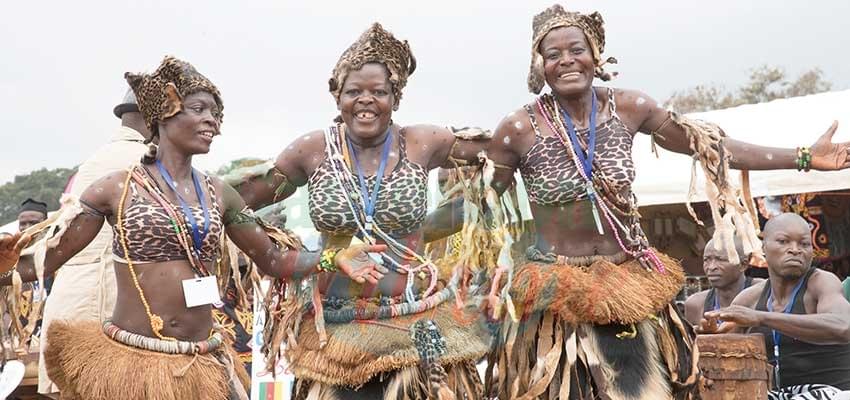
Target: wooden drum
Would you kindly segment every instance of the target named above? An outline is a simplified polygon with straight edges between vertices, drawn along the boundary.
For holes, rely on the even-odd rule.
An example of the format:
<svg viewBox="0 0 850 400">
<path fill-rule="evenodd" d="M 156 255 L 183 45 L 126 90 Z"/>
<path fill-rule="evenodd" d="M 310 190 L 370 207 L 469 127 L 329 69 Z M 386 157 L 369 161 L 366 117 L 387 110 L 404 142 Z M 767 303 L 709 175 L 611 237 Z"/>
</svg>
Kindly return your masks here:
<svg viewBox="0 0 850 400">
<path fill-rule="evenodd" d="M 703 375 L 700 385 L 700 392 L 703 400 L 744 400 L 767 399 L 772 370 L 772 366 L 768 363 L 763 336 L 759 334 L 713 334 L 709 335 L 698 335 L 696 341 L 700 352 L 699 367 Z"/>
</svg>

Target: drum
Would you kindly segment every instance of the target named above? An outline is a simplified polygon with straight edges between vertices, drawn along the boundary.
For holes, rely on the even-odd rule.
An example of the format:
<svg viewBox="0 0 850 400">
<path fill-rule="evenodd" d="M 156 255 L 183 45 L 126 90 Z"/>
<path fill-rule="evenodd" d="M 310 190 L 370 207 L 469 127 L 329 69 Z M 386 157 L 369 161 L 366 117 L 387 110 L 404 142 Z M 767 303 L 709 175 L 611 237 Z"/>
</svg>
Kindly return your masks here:
<svg viewBox="0 0 850 400">
<path fill-rule="evenodd" d="M 764 339 L 761 334 L 714 334 L 697 336 L 697 345 L 700 351 L 699 366 L 704 378 L 700 383 L 700 392 L 703 400 L 743 400 L 766 399 L 770 385 L 772 367 L 769 363 L 766 355 Z"/>
</svg>

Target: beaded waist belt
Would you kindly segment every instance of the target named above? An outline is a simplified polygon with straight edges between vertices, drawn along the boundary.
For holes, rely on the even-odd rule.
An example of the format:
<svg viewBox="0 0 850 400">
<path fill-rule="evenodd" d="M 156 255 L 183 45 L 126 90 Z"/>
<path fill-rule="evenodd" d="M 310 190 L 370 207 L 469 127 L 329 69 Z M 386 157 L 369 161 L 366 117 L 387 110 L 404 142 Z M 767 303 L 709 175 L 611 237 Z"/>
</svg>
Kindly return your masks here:
<svg viewBox="0 0 850 400">
<path fill-rule="evenodd" d="M 217 331 L 212 334 L 209 339 L 200 342 L 184 341 L 172 341 L 149 337 L 124 330 L 113 324 L 111 320 L 107 320 L 103 322 L 102 329 L 105 334 L 114 340 L 125 345 L 141 349 L 160 353 L 175 354 L 200 355 L 209 353 L 215 351 L 222 345 L 223 341 L 222 335 Z"/>
<path fill-rule="evenodd" d="M 413 301 L 404 301 L 403 296 L 366 299 L 351 299 L 329 298 L 322 301 L 328 306 L 323 310 L 324 317 L 327 322 L 338 323 L 345 323 L 357 320 L 365 320 L 386 319 L 423 312 L 434 308 L 454 295 L 455 289 L 450 285 L 425 298 L 418 298 Z"/>
<path fill-rule="evenodd" d="M 554 253 L 544 253 L 535 246 L 530 246 L 526 252 L 526 259 L 530 261 L 554 264 L 561 264 L 582 267 L 589 266 L 598 261 L 606 261 L 618 265 L 624 263 L 632 257 L 621 251 L 612 255 L 571 256 L 558 255 Z"/>
</svg>

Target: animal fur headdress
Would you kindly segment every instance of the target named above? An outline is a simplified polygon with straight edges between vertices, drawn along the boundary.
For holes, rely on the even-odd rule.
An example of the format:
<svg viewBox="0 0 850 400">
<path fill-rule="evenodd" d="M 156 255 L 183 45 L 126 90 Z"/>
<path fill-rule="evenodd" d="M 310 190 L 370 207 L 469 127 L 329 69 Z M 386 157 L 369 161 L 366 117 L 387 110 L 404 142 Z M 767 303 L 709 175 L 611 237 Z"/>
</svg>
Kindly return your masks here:
<svg viewBox="0 0 850 400">
<path fill-rule="evenodd" d="M 555 4 L 534 17 L 532 26 L 533 32 L 533 38 L 531 50 L 531 64 L 528 79 L 528 88 L 532 93 L 539 94 L 545 83 L 543 68 L 543 58 L 539 51 L 539 46 L 545 36 L 552 30 L 557 28 L 574 26 L 580 28 L 584 33 L 591 48 L 594 62 L 596 66 L 595 76 L 605 81 L 612 79 L 612 74 L 606 73 L 602 68 L 604 64 L 618 62 L 612 56 L 603 61 L 601 56 L 604 51 L 605 41 L 604 22 L 601 15 L 597 12 L 588 15 L 575 12 L 567 12 L 561 5 Z"/>
<path fill-rule="evenodd" d="M 223 104 L 219 90 L 211 81 L 201 74 L 189 63 L 167 55 L 153 74 L 135 74 L 128 72 L 123 75 L 135 94 L 139 109 L 144 118 L 147 127 L 154 136 L 158 135 L 158 123 L 179 113 L 183 108 L 183 99 L 192 94 L 203 91 L 210 93 L 214 98 L 217 108 L 212 115 L 221 123 L 223 116 Z"/>
<path fill-rule="evenodd" d="M 416 61 L 411 51 L 407 41 L 400 41 L 378 23 L 374 23 L 371 27 L 362 34 L 359 39 L 348 48 L 341 56 L 333 70 L 329 83 L 329 92 L 338 100 L 347 75 L 353 70 L 359 70 L 365 63 L 376 62 L 383 64 L 388 70 L 390 75 L 389 79 L 392 84 L 392 91 L 395 99 L 394 110 L 397 110 L 402 94 L 402 90 L 406 85 L 408 77 L 415 71 Z"/>
</svg>

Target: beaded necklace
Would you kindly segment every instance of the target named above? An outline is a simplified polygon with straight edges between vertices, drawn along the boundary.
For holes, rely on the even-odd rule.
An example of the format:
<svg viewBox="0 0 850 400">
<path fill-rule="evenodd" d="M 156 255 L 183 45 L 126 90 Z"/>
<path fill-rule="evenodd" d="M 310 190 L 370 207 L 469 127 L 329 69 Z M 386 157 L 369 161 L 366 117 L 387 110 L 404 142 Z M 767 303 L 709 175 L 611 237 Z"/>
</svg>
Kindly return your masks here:
<svg viewBox="0 0 850 400">
<path fill-rule="evenodd" d="M 593 196 L 590 200 L 598 206 L 610 228 L 620 248 L 626 253 L 638 260 L 645 268 L 649 269 L 651 263 L 658 273 L 666 273 L 666 269 L 658 256 L 647 244 L 645 237 L 634 237 L 640 233 L 629 229 L 621 222 L 608 206 L 607 202 L 603 201 L 601 196 Z M 554 96 L 549 96 L 549 104 L 545 104 L 546 97 L 542 96 L 536 99 L 538 109 L 547 125 L 563 145 L 575 164 L 582 178 L 590 185 L 597 185 L 593 177 L 586 174 L 582 164 L 575 152 L 563 120 L 557 117 L 559 107 Z M 633 246 L 626 246 L 621 238 L 620 230 Z"/>
<path fill-rule="evenodd" d="M 327 152 L 334 178 L 342 189 L 344 201 L 352 213 L 360 237 L 365 243 L 376 244 L 378 239 L 387 244 L 389 250 L 404 260 L 411 261 L 416 260 L 420 264 L 412 268 L 407 265 L 400 264 L 387 254 L 382 253 L 381 258 L 388 263 L 391 270 L 406 276 L 405 298 L 409 302 L 415 301 L 415 296 L 413 292 L 414 274 L 421 271 L 429 274 L 429 285 L 421 297 L 429 297 L 435 290 L 438 276 L 436 267 L 431 260 L 423 256 L 401 243 L 382 229 L 379 224 L 373 223 L 370 228 L 365 225 L 366 217 L 363 207 L 356 204 L 353 196 L 360 196 L 359 205 L 366 204 L 365 194 L 356 189 L 357 185 L 346 156 L 342 149 L 346 147 L 343 141 L 345 136 L 345 124 L 339 124 L 325 131 L 325 143 Z M 384 177 L 376 176 L 376 180 Z"/>
<path fill-rule="evenodd" d="M 141 185 L 149 192 L 165 211 L 169 218 L 180 244 L 185 250 L 193 271 L 200 276 L 208 276 L 209 273 L 197 254 L 193 251 L 189 244 L 191 240 L 189 236 L 186 221 L 177 214 L 175 206 L 168 201 L 161 192 L 150 183 L 150 179 L 140 173 L 137 167 L 133 167 L 128 172 L 124 182 L 116 216 L 116 225 L 119 235 L 119 241 L 125 254 L 129 272 L 149 320 L 151 328 L 155 335 L 162 340 L 177 341 L 177 338 L 162 335 L 164 322 L 160 316 L 152 312 L 138 278 L 133 261 L 129 257 L 129 247 L 124 224 L 124 208 L 128 194 L 131 180 Z"/>
</svg>

